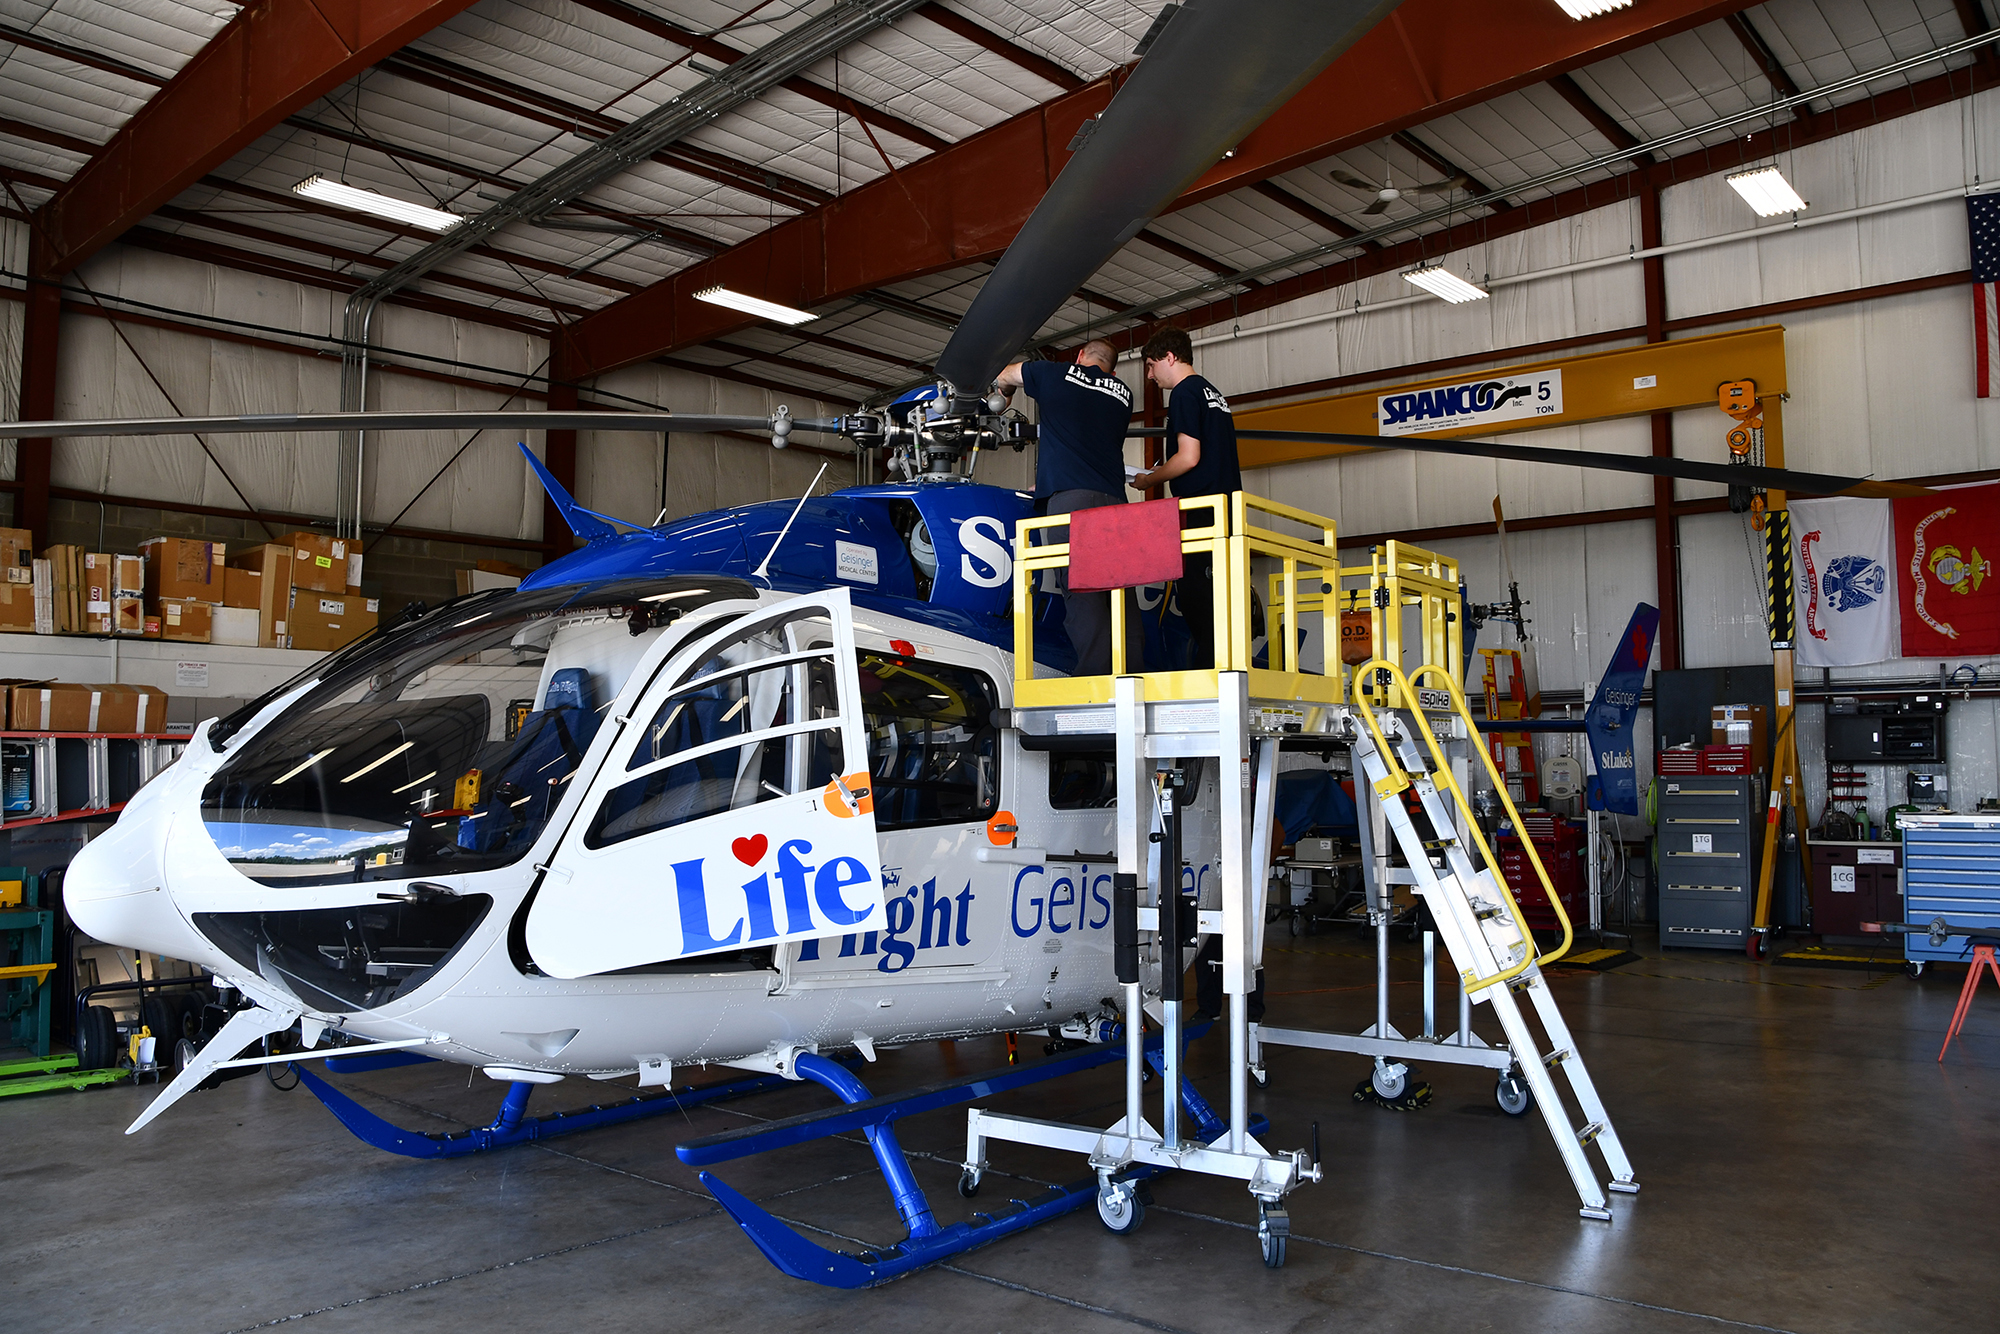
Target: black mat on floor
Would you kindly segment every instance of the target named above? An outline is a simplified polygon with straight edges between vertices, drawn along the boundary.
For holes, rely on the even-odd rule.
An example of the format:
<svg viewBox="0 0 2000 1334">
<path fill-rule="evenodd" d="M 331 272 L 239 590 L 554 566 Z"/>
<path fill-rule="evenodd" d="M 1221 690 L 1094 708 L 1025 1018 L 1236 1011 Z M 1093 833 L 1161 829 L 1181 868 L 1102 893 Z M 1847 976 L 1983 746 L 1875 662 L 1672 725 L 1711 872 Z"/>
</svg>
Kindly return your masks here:
<svg viewBox="0 0 2000 1334">
<path fill-rule="evenodd" d="M 1632 951 L 1607 948 L 1601 948 L 1569 954 L 1547 966 L 1553 968 L 1572 968 L 1593 971 L 1606 971 L 1640 960 L 1642 956 Z"/>
<path fill-rule="evenodd" d="M 1798 947 L 1781 953 L 1772 961 L 1779 965 L 1799 966 L 1881 972 L 1900 971 L 1904 962 L 1900 948 L 1886 948 L 1873 952 L 1862 946 L 1813 945 Z"/>
</svg>

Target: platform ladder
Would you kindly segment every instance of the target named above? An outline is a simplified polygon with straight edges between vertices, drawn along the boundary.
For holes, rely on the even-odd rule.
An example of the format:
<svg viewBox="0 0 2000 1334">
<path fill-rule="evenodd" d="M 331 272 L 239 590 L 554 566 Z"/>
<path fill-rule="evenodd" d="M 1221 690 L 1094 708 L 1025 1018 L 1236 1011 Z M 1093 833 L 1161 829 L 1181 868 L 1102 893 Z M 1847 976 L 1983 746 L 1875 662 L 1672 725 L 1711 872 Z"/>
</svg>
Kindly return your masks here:
<svg viewBox="0 0 2000 1334">
<path fill-rule="evenodd" d="M 1301 1184 L 1321 1179 L 1317 1151 L 1267 1149 L 1252 1132 L 1248 1008 L 1262 934 L 1279 737 L 1324 729 L 1341 709 L 1342 679 L 1303 667 L 1296 636 L 1280 636 L 1260 664 L 1250 651 L 1250 575 L 1252 558 L 1274 562 L 1293 588 L 1336 578 L 1339 558 L 1332 520 L 1237 491 L 1173 501 L 1190 523 L 1180 529 L 1183 553 L 1211 555 L 1216 591 L 1215 669 L 1141 671 L 1125 661 L 1124 598 L 1112 596 L 1112 672 L 1110 676 L 1039 677 L 1034 674 L 1032 585 L 1040 570 L 1067 566 L 1069 544 L 1037 541 L 1075 516 L 1023 520 L 1016 534 L 1014 724 L 1027 736 L 1068 737 L 1092 733 L 1114 743 L 1117 781 L 1113 933 L 1126 1059 L 1124 1115 L 1108 1128 L 1064 1124 L 975 1109 L 968 1113 L 966 1175 L 974 1183 L 986 1167 L 987 1142 L 998 1140 L 1082 1153 L 1099 1179 L 1099 1217 L 1115 1232 L 1131 1231 L 1143 1215 L 1144 1177 L 1162 1168 L 1232 1178 L 1245 1184 L 1257 1207 L 1259 1244 L 1268 1267 L 1282 1266 L 1290 1229 L 1284 1199 Z M 1183 1077 L 1182 991 L 1187 960 L 1180 942 L 1190 924 L 1220 937 L 1229 1052 L 1227 1114 L 1212 1113 Z M 1179 790 L 1191 761 L 1217 765 L 1219 908 L 1204 911 L 1181 894 Z M 1149 1120 L 1144 1106 L 1142 1033 L 1150 1017 L 1161 1027 L 1158 1121 Z M 1267 526 L 1275 518 L 1311 531 L 1304 539 Z M 1295 593 L 1273 610 L 1298 625 Z M 1157 990 L 1150 993 L 1144 963 L 1148 953 L 1158 964 Z"/>
<path fill-rule="evenodd" d="M 1609 1201 L 1586 1153 L 1595 1144 L 1609 1172 L 1611 1192 L 1636 1193 L 1639 1188 L 1630 1162 L 1540 967 L 1569 948 L 1570 926 L 1552 890 L 1563 925 L 1563 945 L 1538 957 L 1532 933 L 1507 887 L 1490 869 L 1497 865 L 1421 706 L 1444 702 L 1471 728 L 1474 722 L 1462 691 L 1441 666 L 1421 666 L 1413 675 L 1443 683 L 1420 693 L 1396 665 L 1379 658 L 1356 670 L 1356 679 L 1389 688 L 1385 701 L 1414 707 L 1376 710 L 1358 690 L 1355 713 L 1360 722 L 1351 750 L 1424 899 L 1471 1002 L 1490 1001 L 1521 1074 L 1539 1107 L 1580 1199 L 1583 1218 L 1610 1221 Z M 1553 1077 L 1560 1070 L 1585 1121 L 1572 1126 Z M 1479 750 L 1517 828 L 1520 821 L 1489 753 Z M 1525 994 L 1548 1041 L 1546 1050 L 1538 1041 L 1516 997 Z M 1413 795 L 1432 833 L 1418 830 L 1405 801 Z M 1460 829 L 1468 832 L 1485 864 L 1477 868 Z M 1548 876 L 1528 844 L 1534 866 L 1546 885 Z M 1433 868 L 1432 853 L 1441 853 L 1444 869 Z"/>
</svg>

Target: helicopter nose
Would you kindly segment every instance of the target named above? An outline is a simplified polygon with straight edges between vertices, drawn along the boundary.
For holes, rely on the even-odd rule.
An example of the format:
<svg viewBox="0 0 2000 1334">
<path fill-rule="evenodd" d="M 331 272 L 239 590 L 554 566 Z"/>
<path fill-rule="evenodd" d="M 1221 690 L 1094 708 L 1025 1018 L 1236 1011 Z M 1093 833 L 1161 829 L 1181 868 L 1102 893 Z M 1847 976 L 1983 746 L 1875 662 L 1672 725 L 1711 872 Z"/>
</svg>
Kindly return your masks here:
<svg viewBox="0 0 2000 1334">
<path fill-rule="evenodd" d="M 110 944 L 188 960 L 199 960 L 213 952 L 175 908 L 168 890 L 160 853 L 165 830 L 145 819 L 130 827 L 122 820 L 79 851 L 65 875 L 63 896 L 65 907 L 77 927 L 95 939 Z"/>
</svg>

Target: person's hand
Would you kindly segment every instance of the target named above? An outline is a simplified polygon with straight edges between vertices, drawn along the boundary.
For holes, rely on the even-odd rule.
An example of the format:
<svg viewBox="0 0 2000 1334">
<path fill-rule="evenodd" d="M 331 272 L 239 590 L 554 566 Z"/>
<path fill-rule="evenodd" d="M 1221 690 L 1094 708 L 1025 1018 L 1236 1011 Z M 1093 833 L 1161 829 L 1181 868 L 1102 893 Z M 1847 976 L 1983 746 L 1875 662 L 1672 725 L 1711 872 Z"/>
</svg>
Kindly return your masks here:
<svg viewBox="0 0 2000 1334">
<path fill-rule="evenodd" d="M 1135 490 L 1144 491 L 1158 484 L 1152 479 L 1152 471 L 1148 470 L 1135 475 L 1128 480 L 1128 486 Z"/>
</svg>

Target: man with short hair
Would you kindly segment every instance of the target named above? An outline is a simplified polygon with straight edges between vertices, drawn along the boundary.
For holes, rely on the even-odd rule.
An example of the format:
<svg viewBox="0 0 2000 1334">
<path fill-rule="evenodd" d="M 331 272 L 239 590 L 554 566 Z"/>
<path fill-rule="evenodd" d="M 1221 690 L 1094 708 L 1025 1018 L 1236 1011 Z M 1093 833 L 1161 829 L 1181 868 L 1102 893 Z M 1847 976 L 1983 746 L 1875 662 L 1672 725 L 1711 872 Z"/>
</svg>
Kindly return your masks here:
<svg viewBox="0 0 2000 1334">
<path fill-rule="evenodd" d="M 1143 347 L 1146 374 L 1167 395 L 1167 455 L 1159 465 L 1134 477 L 1129 485 L 1142 490 L 1168 482 L 1175 497 L 1227 494 L 1242 489 L 1233 416 L 1226 398 L 1192 368 L 1192 343 L 1186 332 L 1171 327 L 1155 333 Z M 1210 555 L 1187 555 L 1183 577 L 1176 589 L 1177 601 L 1191 637 L 1189 669 L 1214 668 L 1214 596 Z M 1206 527 L 1209 519 L 1198 511 L 1193 517 L 1183 514 L 1183 526 Z"/>
<path fill-rule="evenodd" d="M 1008 365 L 996 381 L 1008 393 L 1019 387 L 1038 402 L 1039 426 L 1035 493 L 1038 512 L 1050 515 L 1124 503 L 1124 439 L 1131 417 L 1132 390 L 1114 373 L 1117 351 L 1107 340 L 1092 339 L 1077 352 L 1073 365 L 1041 360 Z M 1108 593 L 1069 594 L 1064 578 L 1065 627 L 1076 654 L 1075 675 L 1106 675 L 1111 672 L 1110 605 Z M 1128 648 L 1127 670 L 1140 670 L 1137 655 Z M 1128 626 L 1128 646 L 1136 642 L 1135 624 Z"/>
</svg>

